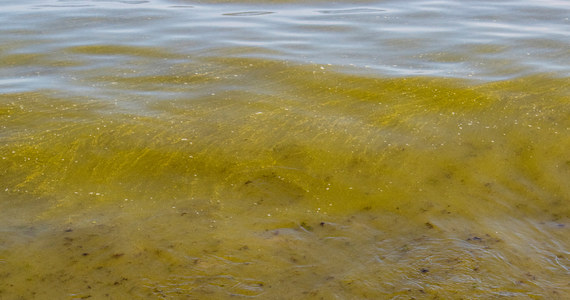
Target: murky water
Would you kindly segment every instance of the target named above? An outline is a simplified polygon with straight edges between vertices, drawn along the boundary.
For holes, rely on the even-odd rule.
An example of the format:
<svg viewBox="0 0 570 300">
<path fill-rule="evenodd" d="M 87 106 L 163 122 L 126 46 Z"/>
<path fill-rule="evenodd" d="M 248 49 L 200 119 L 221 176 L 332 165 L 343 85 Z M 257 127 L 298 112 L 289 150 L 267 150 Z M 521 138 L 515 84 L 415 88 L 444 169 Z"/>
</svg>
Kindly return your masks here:
<svg viewBox="0 0 570 300">
<path fill-rule="evenodd" d="M 566 299 L 570 298 L 570 63 L 569 4 L 565 1 L 356 1 L 347 2 L 246 1 L 239 5 L 220 1 L 3 1 L 0 16 L 0 299 L 209 299 L 242 298 L 279 299 Z"/>
</svg>

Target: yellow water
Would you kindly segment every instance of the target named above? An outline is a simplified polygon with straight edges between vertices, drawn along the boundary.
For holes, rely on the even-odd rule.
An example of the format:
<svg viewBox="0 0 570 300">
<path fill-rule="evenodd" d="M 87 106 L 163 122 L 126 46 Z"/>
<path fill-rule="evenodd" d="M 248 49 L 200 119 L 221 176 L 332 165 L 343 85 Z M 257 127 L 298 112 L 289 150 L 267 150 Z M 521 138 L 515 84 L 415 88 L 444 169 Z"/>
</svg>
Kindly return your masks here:
<svg viewBox="0 0 570 300">
<path fill-rule="evenodd" d="M 421 78 L 382 79 L 347 76 L 309 66 L 286 66 L 251 60 L 279 78 L 282 91 L 271 96 L 224 92 L 201 99 L 178 99 L 152 103 L 152 115 L 146 116 L 109 112 L 109 105 L 51 96 L 47 93 L 3 94 L 1 165 L 4 188 L 2 195 L 2 293 L 7 296 L 57 298 L 66 295 L 102 297 L 222 297 L 233 295 L 279 298 L 437 296 L 442 298 L 507 296 L 561 298 L 568 294 L 568 200 L 569 190 L 568 85 L 564 79 L 534 77 L 480 85 L 449 79 Z M 148 79 L 156 85 L 174 78 Z"/>
<path fill-rule="evenodd" d="M 444 76 L 383 73 L 382 69 L 275 58 L 292 54 L 268 41 L 260 47 L 216 46 L 221 38 L 201 47 L 215 49 L 202 52 L 192 48 L 184 55 L 176 46 L 153 46 L 116 42 L 78 43 L 71 27 L 45 29 L 54 40 L 63 32 L 65 43 L 50 53 L 41 47 L 54 47 L 50 42 L 26 40 L 4 30 L 0 36 L 14 43 L 0 49 L 0 69 L 6 80 L 0 98 L 0 299 L 224 299 L 228 298 L 293 299 L 570 299 L 570 155 L 570 80 L 562 72 L 518 72 L 516 77 L 480 69 L 481 76 Z M 273 18 L 268 11 L 231 9 L 220 10 L 227 16 Z M 297 19 L 292 14 L 259 30 L 270 32 L 278 21 L 295 28 Z M 358 7 L 343 11 L 368 16 L 374 9 Z M 107 27 L 70 7 L 65 12 Z M 13 53 L 31 43 L 36 53 Z M 445 69 L 450 58 L 442 53 L 440 68 Z M 56 9 L 44 21 L 58 18 Z M 89 23 L 77 33 L 89 32 Z M 180 44 L 195 40 L 181 38 Z M 561 51 L 555 43 L 551 51 Z"/>
</svg>

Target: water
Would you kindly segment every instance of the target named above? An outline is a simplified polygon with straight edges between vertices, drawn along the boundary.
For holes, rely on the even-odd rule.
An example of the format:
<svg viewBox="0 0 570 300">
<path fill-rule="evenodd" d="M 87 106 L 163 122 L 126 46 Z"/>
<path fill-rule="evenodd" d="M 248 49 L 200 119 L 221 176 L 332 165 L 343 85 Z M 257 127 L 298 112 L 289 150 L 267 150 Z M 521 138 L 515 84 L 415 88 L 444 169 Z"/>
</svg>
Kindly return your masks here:
<svg viewBox="0 0 570 300">
<path fill-rule="evenodd" d="M 249 1 L 239 4 L 220 1 L 3 1 L 0 36 L 0 299 L 126 298 L 193 299 L 257 298 L 266 299 L 438 299 L 480 298 L 563 299 L 570 298 L 569 273 L 570 89 L 569 4 L 565 1 L 353 1 L 349 2 Z"/>
</svg>

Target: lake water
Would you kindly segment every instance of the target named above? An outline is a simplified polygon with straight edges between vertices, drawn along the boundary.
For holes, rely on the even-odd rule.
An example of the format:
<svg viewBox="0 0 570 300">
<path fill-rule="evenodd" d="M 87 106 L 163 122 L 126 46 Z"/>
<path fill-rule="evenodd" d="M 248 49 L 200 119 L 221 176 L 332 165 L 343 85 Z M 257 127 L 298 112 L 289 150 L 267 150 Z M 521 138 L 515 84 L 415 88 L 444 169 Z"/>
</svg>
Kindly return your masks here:
<svg viewBox="0 0 570 300">
<path fill-rule="evenodd" d="M 570 3 L 566 1 L 311 1 L 207 1 L 161 0 L 137 1 L 60 0 L 24 1 L 4 0 L 0 6 L 0 299 L 495 299 L 570 299 Z"/>
</svg>

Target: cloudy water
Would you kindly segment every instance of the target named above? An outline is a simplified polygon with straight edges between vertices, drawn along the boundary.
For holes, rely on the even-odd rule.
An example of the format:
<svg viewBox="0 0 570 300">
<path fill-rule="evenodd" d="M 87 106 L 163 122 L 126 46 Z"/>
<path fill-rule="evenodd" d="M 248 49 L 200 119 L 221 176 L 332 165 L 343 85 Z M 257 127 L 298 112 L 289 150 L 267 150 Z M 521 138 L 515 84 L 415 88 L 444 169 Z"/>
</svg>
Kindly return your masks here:
<svg viewBox="0 0 570 300">
<path fill-rule="evenodd" d="M 173 0 L 125 1 L 22 1 L 4 0 L 0 7 L 0 298 L 5 299 L 429 299 L 570 299 L 570 10 L 568 1 L 311 1 L 195 1 Z"/>
</svg>

